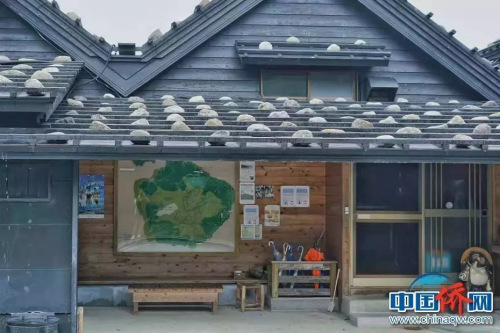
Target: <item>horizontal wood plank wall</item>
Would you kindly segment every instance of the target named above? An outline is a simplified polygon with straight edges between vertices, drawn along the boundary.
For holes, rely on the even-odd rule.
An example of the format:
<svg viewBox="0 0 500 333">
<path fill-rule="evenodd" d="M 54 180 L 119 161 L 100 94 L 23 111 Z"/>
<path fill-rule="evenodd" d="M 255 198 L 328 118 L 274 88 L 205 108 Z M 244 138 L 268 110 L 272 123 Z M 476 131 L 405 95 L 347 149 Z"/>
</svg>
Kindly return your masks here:
<svg viewBox="0 0 500 333">
<path fill-rule="evenodd" d="M 262 3 L 238 20 L 212 38 L 139 90 L 138 95 L 158 97 L 165 93 L 173 94 L 180 97 L 189 97 L 199 94 L 210 97 L 230 96 L 236 98 L 260 99 L 260 69 L 242 65 L 235 48 L 235 40 L 271 41 L 284 41 L 291 36 L 296 36 L 303 42 L 344 43 L 353 43 L 360 38 L 373 45 L 384 45 L 392 54 L 389 67 L 374 67 L 367 70 L 366 75 L 373 77 L 394 77 L 400 85 L 399 96 L 407 98 L 411 101 L 435 99 L 448 101 L 450 99 L 473 100 L 482 98 L 464 85 L 451 73 L 356 1 L 348 0 L 269 0 Z"/>
<path fill-rule="evenodd" d="M 8 57 L 12 60 L 16 60 L 20 58 L 33 58 L 39 60 L 53 60 L 55 56 L 63 54 L 53 47 L 47 42 L 26 22 L 7 7 L 0 2 L 0 54 Z"/>
<path fill-rule="evenodd" d="M 309 185 L 311 189 L 311 208 L 281 208 L 281 227 L 264 227 L 263 241 L 238 241 L 239 253 L 233 256 L 170 257 L 161 255 L 153 256 L 135 256 L 131 257 L 115 256 L 113 250 L 113 223 L 114 217 L 113 186 L 114 162 L 93 162 L 89 161 L 80 163 L 80 174 L 104 174 L 106 179 L 105 218 L 100 220 L 80 220 L 79 269 L 79 281 L 94 281 L 103 283 L 119 279 L 142 279 L 151 278 L 164 279 L 180 277 L 212 277 L 231 278 L 234 270 L 247 270 L 267 263 L 271 260 L 272 252 L 267 243 L 272 240 L 281 245 L 284 242 L 303 245 L 307 249 L 313 246 L 325 227 L 325 163 L 300 163 L 274 162 L 256 163 L 256 185 L 275 185 L 275 199 L 257 199 L 260 209 L 262 222 L 263 220 L 264 206 L 270 204 L 280 204 L 280 185 Z M 242 219 L 242 213 L 240 209 L 240 224 Z"/>
</svg>

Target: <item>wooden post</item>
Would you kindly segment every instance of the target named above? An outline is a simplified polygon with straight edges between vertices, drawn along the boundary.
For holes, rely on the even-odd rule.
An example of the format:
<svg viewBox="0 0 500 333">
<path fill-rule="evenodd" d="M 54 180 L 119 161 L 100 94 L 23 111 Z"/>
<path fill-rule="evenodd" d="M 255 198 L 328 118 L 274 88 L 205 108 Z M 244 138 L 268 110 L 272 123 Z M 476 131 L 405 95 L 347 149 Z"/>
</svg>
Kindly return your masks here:
<svg viewBox="0 0 500 333">
<path fill-rule="evenodd" d="M 265 302 L 265 294 L 264 287 L 262 284 L 260 287 L 260 303 L 261 305 L 260 308 L 262 312 L 264 310 Z"/>
<path fill-rule="evenodd" d="M 139 307 L 138 305 L 140 304 L 137 302 L 133 302 L 133 313 L 136 314 L 138 313 Z"/>
<path fill-rule="evenodd" d="M 337 273 L 337 264 L 336 262 L 332 262 L 330 265 L 330 296 L 333 297 L 335 289 L 335 285 Z"/>
<path fill-rule="evenodd" d="M 218 308 L 218 294 L 217 294 L 214 299 L 213 304 L 213 313 L 214 315 L 217 314 Z"/>
<path fill-rule="evenodd" d="M 77 327 L 78 333 L 83 333 L 84 331 L 84 308 L 82 307 L 78 307 L 77 311 L 78 323 L 78 329 Z"/>
<path fill-rule="evenodd" d="M 244 285 L 242 286 L 241 303 L 241 311 L 244 312 L 245 312 L 246 302 L 246 286 Z"/>
<path fill-rule="evenodd" d="M 272 265 L 272 292 L 271 294 L 273 298 L 278 298 L 279 278 L 279 264 L 273 262 Z"/>
</svg>

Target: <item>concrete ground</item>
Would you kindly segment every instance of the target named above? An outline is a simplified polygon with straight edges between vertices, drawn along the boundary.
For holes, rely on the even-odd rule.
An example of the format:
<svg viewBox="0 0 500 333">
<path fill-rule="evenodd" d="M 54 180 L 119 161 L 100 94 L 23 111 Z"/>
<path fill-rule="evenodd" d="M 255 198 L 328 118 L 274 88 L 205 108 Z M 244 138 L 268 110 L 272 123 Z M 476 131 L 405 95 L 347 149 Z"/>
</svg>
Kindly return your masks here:
<svg viewBox="0 0 500 333">
<path fill-rule="evenodd" d="M 248 312 L 242 313 L 233 307 L 221 307 L 217 315 L 213 315 L 209 310 L 194 311 L 190 310 L 165 310 L 161 311 L 147 310 L 132 316 L 130 308 L 109 308 L 85 307 L 84 318 L 84 333 L 158 333 L 168 332 L 191 333 L 218 333 L 222 332 L 235 333 L 283 332 L 290 333 L 335 333 L 339 332 L 346 333 L 352 332 L 375 333 L 397 333 L 408 332 L 407 330 L 396 328 L 371 329 L 363 328 L 357 328 L 351 325 L 342 314 L 337 313 L 319 312 L 306 313 L 296 312 Z M 420 330 L 419 332 L 432 332 L 428 330 Z"/>
</svg>

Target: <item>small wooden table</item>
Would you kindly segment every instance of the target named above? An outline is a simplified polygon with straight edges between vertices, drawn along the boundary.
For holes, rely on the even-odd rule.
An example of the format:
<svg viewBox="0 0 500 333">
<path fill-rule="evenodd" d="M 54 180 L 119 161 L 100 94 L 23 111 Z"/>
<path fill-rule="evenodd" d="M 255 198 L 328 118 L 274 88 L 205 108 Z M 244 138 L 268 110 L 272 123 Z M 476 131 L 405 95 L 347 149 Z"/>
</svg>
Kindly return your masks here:
<svg viewBox="0 0 500 333">
<path fill-rule="evenodd" d="M 264 306 L 265 296 L 264 285 L 260 283 L 237 283 L 237 294 L 236 296 L 237 306 L 239 306 L 242 312 L 249 311 L 264 311 Z M 253 300 L 247 299 L 247 290 L 254 290 L 255 294 Z"/>
<path fill-rule="evenodd" d="M 212 309 L 214 314 L 217 314 L 218 304 L 218 299 L 219 295 L 222 291 L 222 288 L 184 288 L 129 288 L 129 294 L 131 292 L 134 309 L 134 314 L 138 313 L 140 303 L 212 303 Z"/>
</svg>

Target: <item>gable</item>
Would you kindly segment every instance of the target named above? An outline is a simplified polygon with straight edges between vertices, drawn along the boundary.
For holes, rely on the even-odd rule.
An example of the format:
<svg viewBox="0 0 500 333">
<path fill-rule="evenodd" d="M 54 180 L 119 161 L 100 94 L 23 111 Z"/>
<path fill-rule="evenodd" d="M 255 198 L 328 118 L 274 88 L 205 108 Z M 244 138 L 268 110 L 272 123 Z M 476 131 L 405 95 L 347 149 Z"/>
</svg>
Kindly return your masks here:
<svg viewBox="0 0 500 333">
<path fill-rule="evenodd" d="M 259 5 L 209 40 L 203 45 L 139 90 L 139 94 L 147 96 L 159 96 L 170 93 L 187 97 L 197 94 L 202 94 L 214 98 L 226 95 L 260 99 L 260 69 L 242 65 L 235 49 L 235 42 L 243 40 L 282 42 L 291 36 L 296 36 L 303 42 L 340 43 L 352 43 L 361 38 L 371 45 L 384 45 L 392 54 L 389 67 L 374 67 L 362 73 L 368 77 L 394 77 L 400 83 L 399 96 L 417 101 L 458 99 L 465 100 L 480 100 L 484 98 L 464 84 L 452 73 L 418 48 L 357 2 L 346 0 L 324 0 L 308 1 L 286 0 L 268 0 Z"/>
<path fill-rule="evenodd" d="M 42 38 L 32 27 L 10 9 L 0 2 L 0 54 L 4 55 L 12 59 L 18 59 L 22 57 L 29 58 L 35 58 L 39 60 L 52 60 L 61 53 L 49 43 Z"/>
<path fill-rule="evenodd" d="M 135 68 L 140 68 L 139 63 L 146 64 L 143 68 L 132 74 L 123 75 L 112 66 L 107 65 L 123 60 L 110 58 L 111 46 L 103 40 L 92 35 L 45 0 L 0 0 L 53 42 L 74 58 L 85 62 L 87 68 L 95 75 L 99 75 L 104 82 L 122 95 L 129 95 L 149 82 L 159 74 L 170 68 L 241 17 L 248 17 L 247 13 L 264 1 L 262 0 L 224 0 L 214 1 L 203 7 L 198 6 L 195 13 L 166 34 L 156 43 L 145 48 L 145 54 L 129 63 Z M 317 0 L 313 1 L 297 0 L 274 0 L 263 2 L 277 5 L 274 10 L 280 11 L 284 8 L 294 8 L 298 5 L 312 6 L 304 12 L 315 17 L 313 28 L 326 32 L 320 36 L 329 36 L 331 26 L 322 26 L 335 16 L 335 31 L 343 36 L 339 38 L 362 38 L 366 34 L 373 34 L 373 38 L 377 38 L 377 28 L 362 25 L 370 17 L 377 17 L 384 22 L 385 28 L 393 31 L 432 58 L 466 85 L 474 90 L 483 98 L 500 99 L 500 80 L 497 72 L 441 28 L 407 2 L 392 0 L 383 1 L 377 0 Z M 266 30 L 268 19 L 283 12 L 271 12 L 260 15 L 261 21 L 252 22 L 243 36 L 274 34 Z M 281 28 L 284 32 L 302 28 L 300 19 L 297 24 L 289 18 L 283 16 L 272 25 Z M 316 14 L 314 7 L 323 8 L 323 6 L 337 6 L 338 12 L 332 10 L 331 15 L 323 13 Z M 361 8 L 365 10 L 359 22 L 351 20 L 357 15 L 350 15 L 348 5 L 360 12 Z M 300 16 L 304 14 L 290 9 L 294 12 L 281 14 L 291 17 Z M 456 92 L 444 90 L 436 96 L 447 96 Z"/>
</svg>

